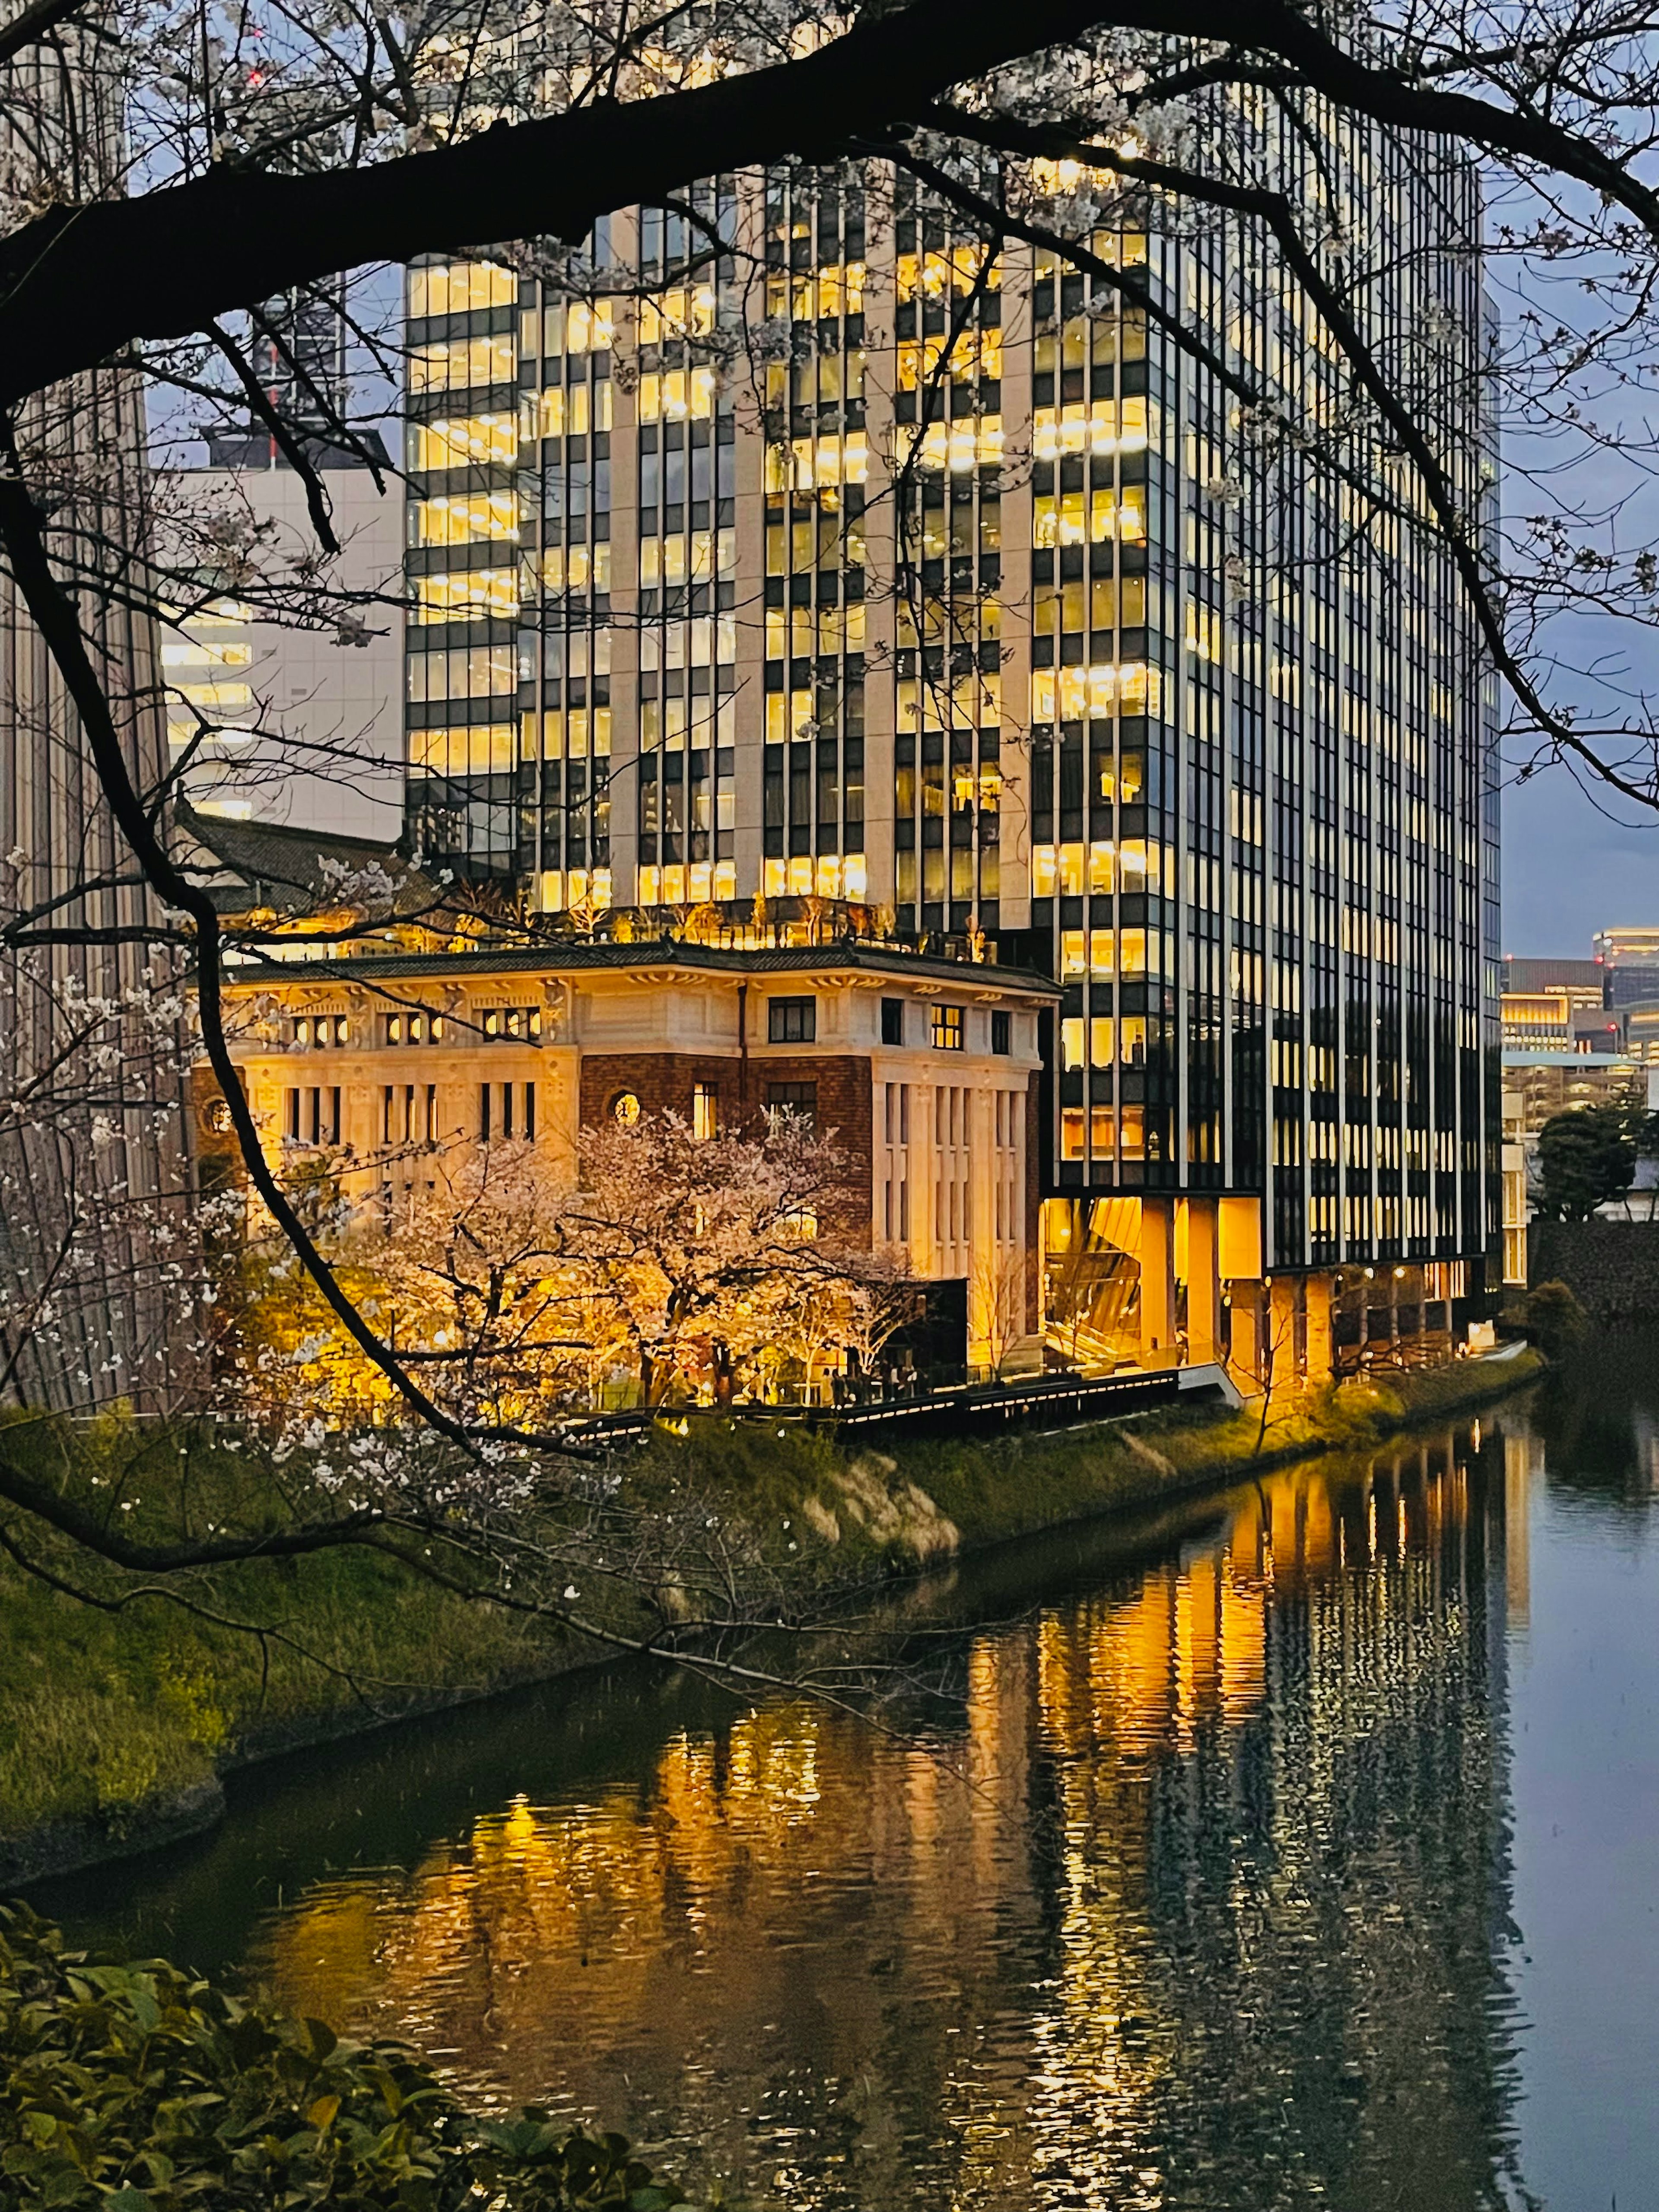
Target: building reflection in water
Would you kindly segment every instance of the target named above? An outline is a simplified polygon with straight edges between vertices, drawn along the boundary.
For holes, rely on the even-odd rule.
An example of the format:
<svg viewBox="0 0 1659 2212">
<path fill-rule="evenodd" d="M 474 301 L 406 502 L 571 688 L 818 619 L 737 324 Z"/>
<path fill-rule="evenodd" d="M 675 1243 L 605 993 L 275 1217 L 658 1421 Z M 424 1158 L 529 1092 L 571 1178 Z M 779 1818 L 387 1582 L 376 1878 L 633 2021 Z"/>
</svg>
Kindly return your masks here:
<svg viewBox="0 0 1659 2212">
<path fill-rule="evenodd" d="M 1250 2206 L 1469 2208 L 1510 2202 L 1509 1996 L 1498 1967 L 1507 1932 L 1502 1662 L 1505 1609 L 1525 1613 L 1525 1549 L 1504 1541 L 1518 1481 L 1501 1438 L 1443 1444 L 1356 1470 L 1274 1474 L 1231 1498 L 1222 1522 L 1176 1556 L 973 1642 L 965 1728 L 902 1740 L 812 1706 L 779 1705 L 665 1744 L 649 1780 L 500 1810 L 410 1869 L 322 1881 L 262 1927 L 255 1968 L 291 2008 L 411 2039 L 480 2100 L 538 2102 L 611 2122 L 793 2205 L 829 2208 Z"/>
</svg>

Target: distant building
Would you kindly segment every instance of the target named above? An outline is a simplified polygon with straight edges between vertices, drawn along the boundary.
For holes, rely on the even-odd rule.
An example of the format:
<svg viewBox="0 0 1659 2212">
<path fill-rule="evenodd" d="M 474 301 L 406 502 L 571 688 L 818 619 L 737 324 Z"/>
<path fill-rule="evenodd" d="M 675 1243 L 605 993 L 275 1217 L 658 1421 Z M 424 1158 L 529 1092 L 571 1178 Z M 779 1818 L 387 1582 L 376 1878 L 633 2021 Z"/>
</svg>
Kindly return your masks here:
<svg viewBox="0 0 1659 2212">
<path fill-rule="evenodd" d="M 1502 989 L 1506 993 L 1528 994 L 1564 989 L 1574 994 L 1576 1000 L 1584 1004 L 1601 1004 L 1604 971 L 1601 963 L 1595 959 L 1518 957 L 1506 955 L 1503 963 Z"/>
<path fill-rule="evenodd" d="M 324 629 L 255 619 L 255 608 L 230 592 L 210 602 L 162 641 L 169 746 L 189 802 L 203 812 L 348 836 L 395 838 L 403 819 L 403 501 L 395 479 L 376 481 L 361 459 L 337 449 L 319 449 L 317 462 L 342 550 L 330 578 L 342 591 L 379 598 L 343 612 L 338 626 Z M 269 438 L 248 433 L 211 441 L 208 466 L 172 471 L 175 490 L 244 513 L 277 556 L 308 557 L 316 545 L 301 477 L 272 452 Z"/>
<path fill-rule="evenodd" d="M 1654 979 L 1656 992 L 1659 994 L 1659 926 L 1608 928 L 1596 933 L 1592 941 L 1595 963 L 1609 972 L 1644 971 Z"/>
<path fill-rule="evenodd" d="M 1594 1006 L 1576 1005 L 1573 994 L 1565 988 L 1524 992 L 1504 989 L 1501 1000 L 1504 1049 L 1512 1051 L 1552 1054 L 1578 1050 L 1578 1023 L 1586 1018 L 1600 1029 L 1604 1018 L 1598 990 Z"/>
<path fill-rule="evenodd" d="M 1659 927 L 1626 927 L 1596 933 L 1593 960 L 1505 958 L 1503 972 L 1503 1279 L 1506 1287 L 1525 1286 L 1528 1278 L 1528 1231 L 1534 1212 L 1530 1193 L 1538 1137 L 1546 1122 L 1558 1114 L 1603 1106 L 1659 1108 Z M 1639 1163 L 1637 1188 L 1646 1188 L 1650 1164 Z"/>
<path fill-rule="evenodd" d="M 448 941 L 453 924 L 443 887 L 384 841 L 324 836 L 302 829 L 196 811 L 185 801 L 176 809 L 176 827 L 194 842 L 193 863 L 222 916 L 270 933 L 258 957 L 269 960 L 341 959 L 357 953 L 426 952 Z"/>
<path fill-rule="evenodd" d="M 1616 1048 L 1632 1053 L 1644 1060 L 1659 1060 L 1659 927 L 1626 927 L 1600 931 L 1594 940 L 1597 962 L 1604 974 L 1607 1009 L 1616 1029 Z"/>
<path fill-rule="evenodd" d="M 280 620 L 258 620 L 257 606 L 237 597 L 234 582 L 172 631 L 163 647 L 170 752 L 186 800 L 204 813 L 349 836 L 395 838 L 403 811 L 402 666 L 404 645 L 403 503 L 395 467 L 379 434 L 353 408 L 343 280 L 270 299 L 253 312 L 251 367 L 319 481 L 341 552 L 317 572 L 317 537 L 303 478 L 255 412 L 205 429 L 206 465 L 170 467 L 162 477 L 185 542 L 192 544 L 210 519 L 258 545 L 261 574 L 277 586 L 317 576 L 323 620 L 307 622 L 302 589 Z"/>
<path fill-rule="evenodd" d="M 1604 969 L 1594 960 L 1518 959 L 1510 956 L 1503 963 L 1501 1009 L 1504 1052 L 1560 1053 L 1607 1048 L 1618 1039 L 1610 1037 L 1604 1007 Z"/>
<path fill-rule="evenodd" d="M 1628 928 L 1598 932 L 1595 960 L 1506 958 L 1503 973 L 1502 1017 L 1504 1052 L 1550 1054 L 1570 1053 L 1659 1063 L 1659 929 Z"/>
<path fill-rule="evenodd" d="M 1503 1087 L 1503 1187 L 1504 1281 L 1505 1287 L 1523 1286 L 1528 1279 L 1528 1229 L 1534 1215 L 1530 1194 L 1538 1137 L 1546 1123 L 1558 1114 L 1611 1105 L 1659 1112 L 1659 1067 L 1630 1053 L 1504 1051 Z M 1633 1188 L 1646 1192 L 1653 1187 L 1653 1163 L 1641 1160 Z"/>
<path fill-rule="evenodd" d="M 1505 1052 L 1503 1059 L 1504 1094 L 1518 1101 L 1521 1133 L 1527 1140 L 1534 1138 L 1547 1120 L 1556 1114 L 1591 1107 L 1642 1104 L 1648 1096 L 1649 1072 L 1629 1054 L 1565 1051 L 1553 1053 Z"/>
<path fill-rule="evenodd" d="M 1528 1160 L 1523 1126 L 1524 1107 L 1520 1091 L 1510 1088 L 1507 1067 L 1503 1100 L 1503 1137 L 1502 1155 L 1503 1282 L 1505 1289 L 1526 1286 L 1528 1280 L 1528 1226 L 1531 1215 L 1528 1191 Z"/>
</svg>

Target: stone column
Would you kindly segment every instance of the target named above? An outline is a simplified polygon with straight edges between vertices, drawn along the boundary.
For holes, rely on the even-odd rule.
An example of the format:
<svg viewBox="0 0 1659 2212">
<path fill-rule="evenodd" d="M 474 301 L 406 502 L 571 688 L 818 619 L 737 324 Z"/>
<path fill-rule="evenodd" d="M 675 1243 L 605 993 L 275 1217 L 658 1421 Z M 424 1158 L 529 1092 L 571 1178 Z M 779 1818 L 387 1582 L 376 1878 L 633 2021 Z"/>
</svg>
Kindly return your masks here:
<svg viewBox="0 0 1659 2212">
<path fill-rule="evenodd" d="M 1310 1384 L 1322 1385 L 1334 1378 L 1334 1278 L 1328 1274 L 1316 1274 L 1307 1278 L 1307 1373 Z"/>
<path fill-rule="evenodd" d="M 1236 1280 L 1231 1285 L 1230 1368 L 1236 1385 L 1245 1397 L 1259 1395 L 1262 1388 L 1259 1285 L 1255 1281 Z"/>
<path fill-rule="evenodd" d="M 1271 1283 L 1268 1334 L 1264 1365 L 1273 1386 L 1281 1393 L 1294 1384 L 1297 1374 L 1296 1347 L 1297 1284 L 1296 1279 L 1278 1274 Z"/>
<path fill-rule="evenodd" d="M 1263 1243 L 1261 1200 L 1243 1197 L 1222 1197 L 1216 1203 L 1218 1273 L 1229 1286 L 1231 1303 L 1230 1364 L 1237 1387 L 1248 1395 L 1262 1389 L 1261 1282 L 1263 1273 Z"/>
<path fill-rule="evenodd" d="M 1211 1363 L 1218 1357 L 1219 1326 L 1219 1286 L 1217 1265 L 1216 1212 L 1214 1200 L 1190 1199 L 1183 1202 L 1187 1225 L 1188 1358 L 1190 1364 Z"/>
<path fill-rule="evenodd" d="M 1146 1199 L 1141 1202 L 1140 1284 L 1140 1348 L 1143 1366 L 1164 1366 L 1175 1364 L 1172 1205 L 1167 1200 Z"/>
<path fill-rule="evenodd" d="M 969 1355 L 972 1365 L 994 1365 L 1006 1353 L 1012 1333 L 1002 1308 L 1005 1299 L 999 1272 L 1000 1255 L 995 1235 L 995 1181 L 998 1157 L 994 1144 L 994 1093 L 977 1085 L 963 1091 L 964 1133 L 969 1148 L 969 1215 L 964 1240 L 968 1245 Z"/>
</svg>

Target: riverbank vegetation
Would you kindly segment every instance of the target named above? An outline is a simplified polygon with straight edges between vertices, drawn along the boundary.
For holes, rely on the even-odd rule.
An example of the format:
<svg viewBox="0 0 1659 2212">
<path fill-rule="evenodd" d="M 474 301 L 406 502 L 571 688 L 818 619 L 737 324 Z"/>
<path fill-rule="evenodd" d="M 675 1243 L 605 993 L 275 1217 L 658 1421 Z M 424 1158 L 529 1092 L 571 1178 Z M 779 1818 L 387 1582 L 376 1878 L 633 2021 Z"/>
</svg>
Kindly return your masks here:
<svg viewBox="0 0 1659 2212">
<path fill-rule="evenodd" d="M 76 1546 L 38 1541 L 27 1571 L 15 1555 L 0 1556 L 0 1875 L 13 1880 L 138 1845 L 180 1814 L 203 1826 L 216 1816 L 219 1773 L 258 1757 L 586 1663 L 632 1638 L 696 1642 L 740 1657 L 742 1642 L 702 1604 L 715 1555 L 727 1580 L 725 1619 L 822 1624 L 850 1594 L 953 1553 L 1245 1474 L 1264 1463 L 1364 1445 L 1412 1420 L 1432 1420 L 1536 1371 L 1533 1357 L 1458 1366 L 1286 1401 L 1263 1434 L 1258 1412 L 1190 1405 L 1038 1437 L 910 1442 L 894 1453 L 844 1450 L 831 1434 L 797 1424 L 696 1420 L 662 1428 L 628 1465 L 625 1497 L 603 1481 L 580 1522 L 523 1516 L 522 1542 L 572 1560 L 564 1589 L 598 1632 L 582 1637 L 530 1606 L 519 1611 L 450 1561 L 434 1583 L 434 1562 L 368 1529 L 362 1543 L 288 1558 L 237 1559 L 173 1578 L 89 1562 Z M 8 1449 L 31 1453 L 38 1480 L 75 1482 L 137 1540 L 149 1529 L 286 1527 L 304 1517 L 315 1467 L 271 1466 L 254 1447 L 198 1431 L 135 1430 L 114 1421 L 74 1435 L 40 1423 L 9 1428 Z M 609 1522 L 605 1541 L 652 1564 L 648 1603 L 642 1574 L 609 1577 L 593 1531 Z"/>
<path fill-rule="evenodd" d="M 1361 1451 L 1402 1427 L 1433 1422 L 1508 1391 L 1541 1371 L 1536 1355 L 1521 1354 L 1516 1361 L 1455 1364 L 1291 1395 L 1269 1408 L 1265 1428 L 1259 1401 L 1233 1413 L 1212 1405 L 1179 1405 L 1134 1419 L 965 1449 L 956 1442 L 913 1445 L 906 1454 L 906 1472 L 975 1543 L 992 1542 L 1184 1489 L 1225 1484 L 1264 1468 L 1335 1451 Z"/>
<path fill-rule="evenodd" d="M 625 2138 L 568 2130 L 535 2110 L 487 2119 L 470 2114 L 408 2049 L 394 2044 L 343 2041 L 317 2020 L 296 2021 L 240 2001 L 164 1962 L 70 1950 L 57 1930 L 22 1908 L 0 1908 L 0 2190 L 14 2212 L 264 2212 L 346 2207 L 362 2212 L 693 2212 L 677 2186 L 635 2157 Z"/>
</svg>

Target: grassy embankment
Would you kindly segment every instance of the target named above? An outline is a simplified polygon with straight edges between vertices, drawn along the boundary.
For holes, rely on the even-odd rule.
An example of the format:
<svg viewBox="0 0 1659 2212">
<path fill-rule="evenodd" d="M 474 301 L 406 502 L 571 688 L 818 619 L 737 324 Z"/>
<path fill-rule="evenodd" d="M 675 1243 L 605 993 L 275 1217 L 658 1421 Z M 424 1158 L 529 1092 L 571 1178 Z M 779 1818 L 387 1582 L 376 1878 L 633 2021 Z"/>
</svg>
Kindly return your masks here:
<svg viewBox="0 0 1659 2212">
<path fill-rule="evenodd" d="M 77 1601 L 0 1558 L 0 1880 L 84 1861 L 166 1833 L 168 1818 L 203 1826 L 216 1814 L 218 1773 L 255 1756 L 587 1662 L 596 1649 L 490 1607 L 448 1596 L 376 1553 L 360 1550 L 214 1571 L 158 1595 L 159 1580 L 91 1571 L 83 1558 L 31 1535 L 42 1558 L 118 1610 Z M 630 1469 L 630 1483 L 668 1509 L 683 1498 L 750 1532 L 767 1571 L 802 1593 L 914 1571 L 919 1562 L 1230 1478 L 1256 1465 L 1366 1445 L 1398 1427 L 1436 1419 L 1536 1372 L 1532 1355 L 1500 1370 L 1459 1366 L 1378 1387 L 1352 1385 L 1276 1414 L 1263 1439 L 1258 1414 L 1182 1407 L 1047 1436 L 908 1443 L 899 1462 L 871 1451 L 850 1458 L 828 1437 L 799 1428 L 695 1423 L 687 1438 L 660 1435 Z M 264 1472 L 151 1433 L 140 1448 L 115 1431 L 76 1453 L 106 1451 L 133 1529 L 208 1520 L 246 1526 L 293 1508 Z M 259 1623 L 263 1638 L 228 1621 Z"/>
<path fill-rule="evenodd" d="M 1508 1394 L 1543 1370 L 1537 1354 L 1525 1351 L 1514 1361 L 1466 1363 L 1378 1382 L 1356 1382 L 1272 1409 L 1264 1436 L 1259 1407 L 1230 1414 L 1212 1406 L 1177 1407 L 1147 1415 L 1054 1434 L 969 1447 L 956 1442 L 918 1443 L 907 1447 L 902 1474 L 925 1491 L 970 1546 L 994 1543 L 1120 1507 L 1230 1482 L 1263 1468 L 1335 1452 L 1363 1451 L 1398 1430 L 1428 1425 Z"/>
</svg>

